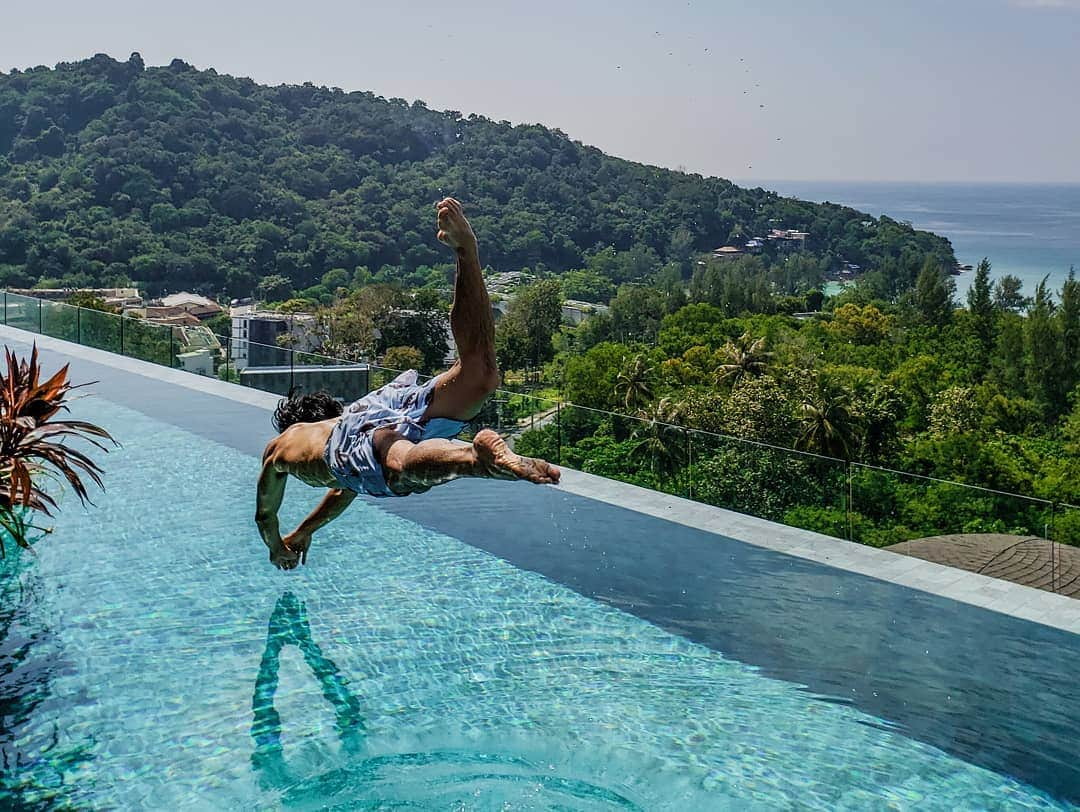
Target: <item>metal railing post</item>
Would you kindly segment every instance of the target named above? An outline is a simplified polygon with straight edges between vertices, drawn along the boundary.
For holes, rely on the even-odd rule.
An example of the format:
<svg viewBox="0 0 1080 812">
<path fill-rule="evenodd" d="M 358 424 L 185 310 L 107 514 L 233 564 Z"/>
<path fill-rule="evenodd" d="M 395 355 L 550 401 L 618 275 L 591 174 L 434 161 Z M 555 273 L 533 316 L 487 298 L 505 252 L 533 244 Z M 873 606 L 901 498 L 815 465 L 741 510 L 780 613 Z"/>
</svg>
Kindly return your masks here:
<svg viewBox="0 0 1080 812">
<path fill-rule="evenodd" d="M 225 380 L 231 383 L 231 332 L 230 335 L 226 337 L 226 362 L 225 367 L 226 373 Z"/>
<path fill-rule="evenodd" d="M 847 540 L 853 541 L 853 479 L 852 464 L 850 460 L 845 463 L 847 484 L 847 492 L 845 502 L 845 510 L 847 521 Z"/>
<path fill-rule="evenodd" d="M 76 343 L 82 345 L 81 322 L 81 316 L 82 308 L 77 306 L 76 310 L 77 324 L 76 339 Z"/>
<path fill-rule="evenodd" d="M 693 435 L 691 431 L 687 429 L 687 465 L 688 487 L 688 498 L 693 500 L 693 469 L 692 446 L 692 439 Z"/>
<path fill-rule="evenodd" d="M 289 392 L 291 393 L 294 387 L 294 369 L 295 349 L 289 348 L 290 371 L 290 375 Z"/>
<path fill-rule="evenodd" d="M 175 338 L 172 327 L 169 327 L 170 336 L 169 355 L 169 365 L 171 369 L 174 366 L 175 358 Z"/>
<path fill-rule="evenodd" d="M 1057 593 L 1057 566 L 1056 555 L 1057 551 L 1056 532 L 1056 502 L 1051 502 L 1051 511 L 1049 532 L 1044 532 L 1050 542 L 1051 547 L 1050 551 L 1051 565 L 1051 592 Z"/>
<path fill-rule="evenodd" d="M 43 303 L 43 299 L 38 299 L 39 305 L 39 326 L 38 333 L 43 335 L 43 308 L 42 310 Z"/>
<path fill-rule="evenodd" d="M 557 402 L 556 407 L 557 444 L 557 464 L 562 464 L 561 456 L 562 446 L 561 423 L 561 403 Z"/>
<path fill-rule="evenodd" d="M 3 296 L 3 322 L 5 326 L 8 324 L 8 293 L 5 288 Z"/>
<path fill-rule="evenodd" d="M 125 339 L 124 328 L 125 317 L 121 313 L 120 318 L 120 352 L 121 356 L 126 355 L 124 337 Z"/>
</svg>

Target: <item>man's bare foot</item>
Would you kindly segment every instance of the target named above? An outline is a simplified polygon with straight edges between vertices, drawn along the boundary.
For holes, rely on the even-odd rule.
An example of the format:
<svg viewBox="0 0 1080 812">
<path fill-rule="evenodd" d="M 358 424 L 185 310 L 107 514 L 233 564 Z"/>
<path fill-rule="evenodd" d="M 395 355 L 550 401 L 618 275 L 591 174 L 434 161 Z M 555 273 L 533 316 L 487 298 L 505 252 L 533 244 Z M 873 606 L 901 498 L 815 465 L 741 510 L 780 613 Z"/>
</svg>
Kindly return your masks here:
<svg viewBox="0 0 1080 812">
<path fill-rule="evenodd" d="M 539 484 L 553 484 L 558 483 L 561 473 L 559 469 L 543 460 L 525 457 L 515 454 L 495 431 L 488 429 L 483 429 L 474 436 L 473 444 L 479 459 L 486 467 L 493 478 L 506 479 L 522 479 Z"/>
<path fill-rule="evenodd" d="M 437 211 L 438 239 L 447 245 L 458 251 L 467 250 L 475 250 L 477 245 L 476 238 L 471 226 L 465 217 L 461 205 L 457 200 L 448 197 L 436 204 Z"/>
</svg>

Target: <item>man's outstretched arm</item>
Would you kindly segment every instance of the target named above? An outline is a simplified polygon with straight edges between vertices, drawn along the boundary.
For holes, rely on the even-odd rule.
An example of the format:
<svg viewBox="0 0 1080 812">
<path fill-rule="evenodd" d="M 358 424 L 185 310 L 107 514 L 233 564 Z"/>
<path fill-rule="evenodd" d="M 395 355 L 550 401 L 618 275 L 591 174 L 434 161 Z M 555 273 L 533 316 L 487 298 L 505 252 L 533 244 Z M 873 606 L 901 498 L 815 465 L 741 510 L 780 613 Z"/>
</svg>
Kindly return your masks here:
<svg viewBox="0 0 1080 812">
<path fill-rule="evenodd" d="M 282 540 L 288 550 L 299 557 L 299 562 L 305 564 L 313 533 L 339 516 L 352 503 L 356 496 L 354 492 L 343 489 L 329 489 L 317 506 L 301 523 L 295 530 Z"/>
<path fill-rule="evenodd" d="M 257 485 L 257 503 L 255 520 L 262 538 L 269 549 L 271 561 L 280 567 L 279 560 L 285 549 L 280 533 L 278 513 L 282 502 L 288 475 L 278 470 L 268 459 L 264 463 Z"/>
</svg>

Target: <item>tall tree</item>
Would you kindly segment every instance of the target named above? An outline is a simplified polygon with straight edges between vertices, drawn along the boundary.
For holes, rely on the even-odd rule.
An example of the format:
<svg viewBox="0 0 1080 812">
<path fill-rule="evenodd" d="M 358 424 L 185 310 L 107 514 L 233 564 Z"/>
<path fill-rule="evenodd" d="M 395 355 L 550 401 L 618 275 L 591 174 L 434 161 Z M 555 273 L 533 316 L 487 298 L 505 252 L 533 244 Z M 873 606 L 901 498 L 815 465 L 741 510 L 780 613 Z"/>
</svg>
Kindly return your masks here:
<svg viewBox="0 0 1080 812">
<path fill-rule="evenodd" d="M 1005 393 L 1013 397 L 1025 397 L 1028 393 L 1025 377 L 1024 326 L 1025 320 L 1020 316 L 1010 311 L 1003 314 L 994 351 L 991 360 L 991 369 L 994 379 L 1003 389 Z"/>
<path fill-rule="evenodd" d="M 536 367 L 551 359 L 555 355 L 552 340 L 562 321 L 562 288 L 557 279 L 544 279 L 521 289 L 511 302 L 508 312 L 499 323 L 497 331 L 497 345 L 501 345 L 505 351 L 512 343 L 522 347 L 515 366 L 520 368 L 521 360 Z M 507 335 L 499 341 L 499 331 Z"/>
<path fill-rule="evenodd" d="M 619 340 L 629 343 L 634 341 L 645 342 L 654 341 L 665 313 L 666 296 L 664 292 L 655 288 L 638 285 L 621 285 L 611 304 L 611 314 L 614 333 Z"/>
<path fill-rule="evenodd" d="M 1063 337 L 1060 323 L 1056 316 L 1056 308 L 1044 277 L 1038 286 L 1024 325 L 1024 353 L 1026 382 L 1033 397 L 1042 407 L 1047 417 L 1053 419 L 1065 411 L 1065 391 L 1063 377 Z"/>
<path fill-rule="evenodd" d="M 378 335 L 375 345 L 376 354 L 388 353 L 391 348 L 410 347 L 419 350 L 423 359 L 422 364 L 417 367 L 422 373 L 430 373 L 445 367 L 445 362 L 448 351 L 448 324 L 446 312 L 440 309 L 415 310 L 402 308 L 388 311 L 376 320 Z"/>
<path fill-rule="evenodd" d="M 664 397 L 647 409 L 640 410 L 632 435 L 636 441 L 632 448 L 633 455 L 647 461 L 654 476 L 659 480 L 673 473 L 686 460 L 687 444 L 687 432 L 675 427 L 682 422 L 681 406 L 670 398 Z"/>
<path fill-rule="evenodd" d="M 766 350 L 766 337 L 756 339 L 749 333 L 745 333 L 735 342 L 729 342 L 720 350 L 722 361 L 716 371 L 718 383 L 728 383 L 733 386 L 746 376 L 755 376 L 765 373 L 773 357 L 773 353 Z"/>
<path fill-rule="evenodd" d="M 1063 359 L 1065 366 L 1063 372 L 1065 376 L 1064 388 L 1067 393 L 1080 383 L 1080 280 L 1077 280 L 1074 266 L 1070 268 L 1069 274 L 1061 289 L 1059 313 L 1063 338 Z"/>
<path fill-rule="evenodd" d="M 984 258 L 978 265 L 972 285 L 967 294 L 968 306 L 973 318 L 975 330 L 984 349 L 987 356 L 993 347 L 996 315 L 992 294 L 992 288 L 989 280 L 991 267 L 988 258 Z"/>
<path fill-rule="evenodd" d="M 616 382 L 616 392 L 628 414 L 633 413 L 643 406 L 653 398 L 653 388 L 652 379 L 654 375 L 654 369 L 645 355 L 638 353 L 619 372 Z"/>
<path fill-rule="evenodd" d="M 1007 274 L 999 278 L 994 288 L 994 300 L 995 306 L 1004 311 L 1019 312 L 1027 306 L 1028 300 L 1022 293 L 1022 281 L 1014 275 Z"/>
<path fill-rule="evenodd" d="M 937 259 L 928 256 L 916 281 L 914 296 L 915 305 L 920 317 L 925 323 L 936 326 L 943 326 L 951 320 L 953 308 L 952 293 L 949 287 L 955 287 L 951 279 L 947 280 Z"/>
<path fill-rule="evenodd" d="M 846 389 L 826 381 L 819 381 L 818 386 L 799 406 L 799 419 L 801 431 L 797 447 L 806 451 L 847 460 L 851 458 L 857 443 L 858 421 L 852 406 L 850 392 Z"/>
</svg>

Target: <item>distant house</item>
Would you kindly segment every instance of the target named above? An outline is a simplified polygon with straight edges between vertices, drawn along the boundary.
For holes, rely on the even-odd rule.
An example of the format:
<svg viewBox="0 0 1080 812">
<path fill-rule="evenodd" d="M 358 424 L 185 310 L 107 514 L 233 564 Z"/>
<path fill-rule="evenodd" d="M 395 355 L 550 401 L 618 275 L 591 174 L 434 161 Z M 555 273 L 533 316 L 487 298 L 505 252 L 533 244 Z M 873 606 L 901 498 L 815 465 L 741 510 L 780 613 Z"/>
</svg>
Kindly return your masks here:
<svg viewBox="0 0 1080 812">
<path fill-rule="evenodd" d="M 736 259 L 744 255 L 744 250 L 736 246 L 727 245 L 713 250 L 712 256 L 717 259 L 721 259 L 725 260 L 730 259 Z"/>
<path fill-rule="evenodd" d="M 213 300 L 207 297 L 192 293 L 183 292 L 162 297 L 150 304 L 166 308 L 178 308 L 194 316 L 201 321 L 206 320 L 224 312 L 224 308 Z"/>
<path fill-rule="evenodd" d="M 316 318 L 306 313 L 284 314 L 273 311 L 261 311 L 257 304 L 235 306 L 230 309 L 231 323 L 231 356 L 234 367 L 240 371 L 247 367 L 270 367 L 289 364 L 289 349 L 307 353 L 318 353 L 323 345 Z M 288 347 L 284 347 L 278 343 L 279 337 L 289 334 Z"/>
<path fill-rule="evenodd" d="M 809 233 L 795 230 L 772 229 L 766 239 L 775 245 L 780 253 L 787 253 L 804 250 Z"/>
<path fill-rule="evenodd" d="M 489 294 L 510 294 L 517 288 L 533 282 L 534 276 L 521 271 L 510 271 L 490 275 L 484 281 Z"/>
<path fill-rule="evenodd" d="M 608 306 L 575 300 L 565 300 L 562 304 L 562 315 L 563 321 L 575 326 L 581 323 L 592 316 L 603 313 L 607 313 L 610 309 Z"/>
<path fill-rule="evenodd" d="M 200 319 L 186 310 L 182 307 L 154 306 L 149 306 L 138 308 L 131 308 L 125 311 L 125 315 L 129 315 L 139 317 L 151 323 L 176 326 L 197 326 L 201 324 Z"/>
<path fill-rule="evenodd" d="M 182 370 L 209 377 L 214 376 L 214 353 L 206 348 L 180 353 L 176 357 Z"/>
</svg>

